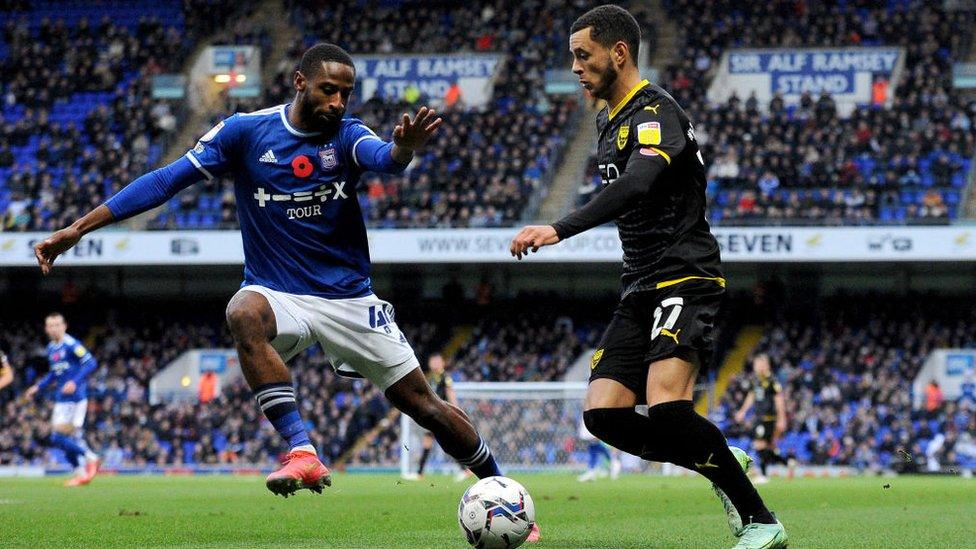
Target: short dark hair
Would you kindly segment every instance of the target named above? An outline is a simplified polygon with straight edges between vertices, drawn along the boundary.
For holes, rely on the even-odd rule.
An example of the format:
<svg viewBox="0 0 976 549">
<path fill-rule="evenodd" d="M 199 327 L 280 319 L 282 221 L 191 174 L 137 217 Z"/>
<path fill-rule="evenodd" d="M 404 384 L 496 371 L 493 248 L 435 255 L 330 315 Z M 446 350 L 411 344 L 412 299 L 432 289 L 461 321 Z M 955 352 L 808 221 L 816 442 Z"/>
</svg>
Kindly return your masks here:
<svg viewBox="0 0 976 549">
<path fill-rule="evenodd" d="M 591 38 L 604 47 L 610 48 L 619 41 L 623 41 L 628 47 L 632 59 L 636 65 L 639 51 L 641 34 L 640 27 L 633 15 L 623 8 L 612 4 L 605 4 L 592 9 L 576 19 L 571 28 L 571 34 L 591 27 Z"/>
<path fill-rule="evenodd" d="M 322 63 L 327 62 L 337 62 L 352 67 L 355 71 L 355 66 L 352 57 L 344 49 L 337 45 L 329 43 L 318 43 L 306 50 L 301 59 L 298 69 L 306 78 L 310 78 L 322 70 Z"/>
</svg>

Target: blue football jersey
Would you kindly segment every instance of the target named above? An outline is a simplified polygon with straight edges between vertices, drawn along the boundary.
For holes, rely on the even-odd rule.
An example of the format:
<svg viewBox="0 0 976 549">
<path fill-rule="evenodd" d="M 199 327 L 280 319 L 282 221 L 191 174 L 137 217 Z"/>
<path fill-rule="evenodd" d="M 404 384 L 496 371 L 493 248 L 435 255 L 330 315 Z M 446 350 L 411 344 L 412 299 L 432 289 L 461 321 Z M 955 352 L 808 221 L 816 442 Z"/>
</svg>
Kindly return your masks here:
<svg viewBox="0 0 976 549">
<path fill-rule="evenodd" d="M 76 402 L 87 398 L 87 377 L 95 368 L 97 364 L 93 356 L 86 350 L 84 346 L 73 337 L 66 334 L 59 343 L 49 342 L 46 349 L 49 365 L 49 372 L 39 383 L 39 388 L 43 391 L 50 387 L 53 399 L 57 402 Z M 75 391 L 69 395 L 62 394 L 63 385 L 69 381 L 74 381 L 76 385 Z"/>
<path fill-rule="evenodd" d="M 289 293 L 330 298 L 360 297 L 371 293 L 370 262 L 366 230 L 356 191 L 362 172 L 385 169 L 363 154 L 363 143 L 387 145 L 358 119 L 343 119 L 337 132 L 331 135 L 301 131 L 291 125 L 287 117 L 291 105 L 282 105 L 250 113 L 239 113 L 225 119 L 207 133 L 186 156 L 207 179 L 226 174 L 233 176 L 245 258 L 243 285 L 254 284 Z M 404 165 L 387 163 L 385 170 L 391 172 L 403 171 Z"/>
</svg>

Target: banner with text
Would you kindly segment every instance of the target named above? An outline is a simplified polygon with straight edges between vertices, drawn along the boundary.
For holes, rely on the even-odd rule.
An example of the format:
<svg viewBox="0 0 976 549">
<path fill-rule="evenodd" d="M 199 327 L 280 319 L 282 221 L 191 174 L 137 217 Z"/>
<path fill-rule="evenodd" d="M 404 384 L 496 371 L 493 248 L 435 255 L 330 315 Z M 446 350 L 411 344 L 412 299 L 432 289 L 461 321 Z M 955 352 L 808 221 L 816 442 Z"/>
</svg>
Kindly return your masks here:
<svg viewBox="0 0 976 549">
<path fill-rule="evenodd" d="M 976 261 L 976 227 L 945 227 L 757 228 L 718 227 L 712 230 L 722 250 L 722 260 L 730 262 L 933 261 Z M 233 231 L 179 231 L 123 232 L 95 232 L 83 238 L 77 246 L 58 259 L 58 265 L 171 265 L 242 264 L 244 258 L 240 233 Z M 509 244 L 517 228 L 495 229 L 426 229 L 372 230 L 368 232 L 371 258 L 375 263 L 500 263 L 513 261 L 509 254 Z M 616 229 L 599 227 L 529 256 L 528 261 L 545 262 L 620 262 L 623 255 Z M 0 266 L 31 266 L 36 264 L 32 247 L 47 235 L 43 233 L 0 233 Z"/>
<path fill-rule="evenodd" d="M 375 96 L 390 99 L 404 98 L 407 88 L 414 85 L 421 96 L 426 96 L 430 105 L 440 107 L 452 84 L 457 81 L 460 91 L 460 99 L 469 106 L 484 106 L 491 98 L 491 82 L 502 61 L 502 57 L 494 54 L 447 54 L 441 55 L 361 56 L 355 59 L 357 79 L 360 83 L 359 100 L 365 101 Z"/>
<path fill-rule="evenodd" d="M 857 104 L 871 104 L 873 91 L 878 93 L 877 99 L 888 103 L 904 62 L 901 48 L 863 48 L 730 50 L 723 57 L 717 74 L 708 91 L 709 101 L 723 103 L 734 93 L 744 102 L 753 92 L 764 110 L 775 94 L 780 94 L 788 105 L 798 105 L 802 95 L 808 91 L 815 101 L 822 92 L 830 93 L 842 114 L 850 112 Z M 882 94 L 882 81 L 889 83 Z"/>
</svg>

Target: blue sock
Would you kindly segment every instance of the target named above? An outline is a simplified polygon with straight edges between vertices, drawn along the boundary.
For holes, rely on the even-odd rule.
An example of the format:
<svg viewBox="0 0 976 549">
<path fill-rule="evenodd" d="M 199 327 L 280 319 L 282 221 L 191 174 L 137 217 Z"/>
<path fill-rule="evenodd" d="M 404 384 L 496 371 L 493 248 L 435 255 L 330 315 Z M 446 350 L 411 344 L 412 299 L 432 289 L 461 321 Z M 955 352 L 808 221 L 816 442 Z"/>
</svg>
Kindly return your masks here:
<svg viewBox="0 0 976 549">
<path fill-rule="evenodd" d="M 598 456 L 601 456 L 608 461 L 612 460 L 610 452 L 608 448 L 605 444 L 597 442 L 597 452 Z"/>
<path fill-rule="evenodd" d="M 601 454 L 599 449 L 603 446 L 598 442 L 591 442 L 588 447 L 589 456 L 588 465 L 588 469 L 592 470 L 596 469 L 599 464 L 599 459 Z"/>
<path fill-rule="evenodd" d="M 79 459 L 85 452 L 83 448 L 72 438 L 60 433 L 52 433 L 50 439 L 54 446 L 63 450 L 70 464 L 76 468 L 79 464 Z"/>
<path fill-rule="evenodd" d="M 477 449 L 469 458 L 459 459 L 457 460 L 461 465 L 466 467 L 472 471 L 479 479 L 494 476 L 503 476 L 490 450 L 482 439 L 479 438 L 479 444 Z"/>
<path fill-rule="evenodd" d="M 280 435 L 288 442 L 290 449 L 302 446 L 312 446 L 297 406 L 294 389 L 290 383 L 283 382 L 263 385 L 255 390 L 256 399 L 262 411 Z"/>
</svg>

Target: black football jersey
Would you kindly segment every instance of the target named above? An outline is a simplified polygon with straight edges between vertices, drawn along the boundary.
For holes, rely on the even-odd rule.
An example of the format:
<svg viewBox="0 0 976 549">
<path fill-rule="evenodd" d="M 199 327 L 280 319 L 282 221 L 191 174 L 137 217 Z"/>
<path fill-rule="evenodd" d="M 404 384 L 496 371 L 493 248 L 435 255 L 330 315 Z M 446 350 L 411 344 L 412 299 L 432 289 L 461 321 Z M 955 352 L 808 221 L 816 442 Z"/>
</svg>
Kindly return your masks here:
<svg viewBox="0 0 976 549">
<path fill-rule="evenodd" d="M 772 421 L 776 419 L 775 397 L 781 392 L 781 385 L 772 377 L 761 378 L 755 377 L 750 390 L 754 395 L 754 412 L 756 417 L 763 421 Z"/>
<path fill-rule="evenodd" d="M 645 79 L 617 107 L 604 109 L 598 116 L 598 160 L 603 188 L 611 185 L 626 169 L 629 161 L 640 157 L 660 157 L 668 164 L 651 185 L 651 191 L 635 200 L 616 220 L 624 254 L 622 281 L 624 295 L 634 291 L 659 288 L 690 279 L 708 279 L 724 286 L 720 264 L 719 247 L 705 218 L 706 198 L 706 175 L 704 163 L 690 120 L 670 94 Z"/>
</svg>

